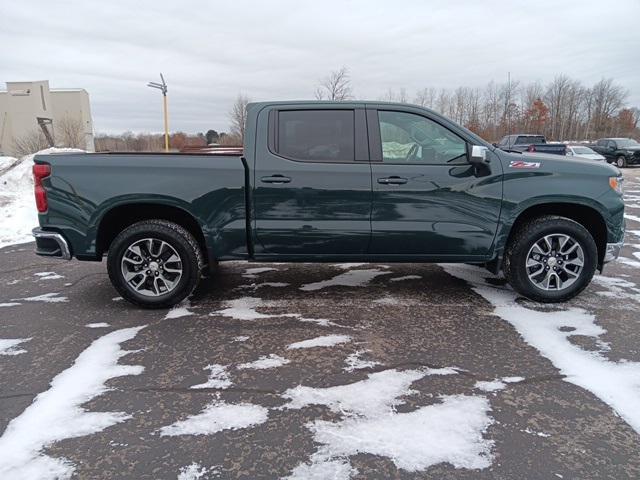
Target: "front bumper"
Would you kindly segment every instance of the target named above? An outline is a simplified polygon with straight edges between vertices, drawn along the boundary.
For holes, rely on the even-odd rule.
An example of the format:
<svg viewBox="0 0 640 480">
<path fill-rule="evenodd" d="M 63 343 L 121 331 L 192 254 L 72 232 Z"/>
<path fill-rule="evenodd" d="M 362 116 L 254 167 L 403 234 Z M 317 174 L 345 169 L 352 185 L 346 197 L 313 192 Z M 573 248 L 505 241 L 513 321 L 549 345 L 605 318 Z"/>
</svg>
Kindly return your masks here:
<svg viewBox="0 0 640 480">
<path fill-rule="evenodd" d="M 67 260 L 71 260 L 71 252 L 67 241 L 61 234 L 54 232 L 43 230 L 39 228 L 31 230 L 36 242 L 36 248 L 35 253 L 42 256 L 55 257 Z"/>
<path fill-rule="evenodd" d="M 618 243 L 607 243 L 605 253 L 604 260 L 604 264 L 615 260 L 619 257 L 621 249 L 622 249 L 624 242 L 620 242 Z"/>
</svg>

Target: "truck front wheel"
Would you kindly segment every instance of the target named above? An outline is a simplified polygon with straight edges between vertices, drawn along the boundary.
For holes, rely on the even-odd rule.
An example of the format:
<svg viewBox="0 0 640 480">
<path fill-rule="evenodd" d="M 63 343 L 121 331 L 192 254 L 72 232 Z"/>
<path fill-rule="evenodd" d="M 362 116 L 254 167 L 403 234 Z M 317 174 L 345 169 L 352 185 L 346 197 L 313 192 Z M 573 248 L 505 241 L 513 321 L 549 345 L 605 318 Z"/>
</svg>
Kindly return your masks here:
<svg viewBox="0 0 640 480">
<path fill-rule="evenodd" d="M 536 218 L 522 225 L 514 234 L 505 252 L 504 273 L 511 286 L 520 294 L 535 301 L 549 303 L 566 301 L 577 295 L 589 285 L 597 266 L 597 247 L 591 234 L 580 224 L 568 218 L 548 215 Z"/>
<path fill-rule="evenodd" d="M 108 274 L 113 285 L 123 298 L 134 304 L 146 308 L 165 308 L 175 305 L 191 294 L 199 281 L 203 264 L 202 253 L 198 244 L 193 235 L 181 226 L 171 222 L 162 220 L 147 220 L 133 224 L 121 232 L 110 245 L 107 258 Z"/>
</svg>

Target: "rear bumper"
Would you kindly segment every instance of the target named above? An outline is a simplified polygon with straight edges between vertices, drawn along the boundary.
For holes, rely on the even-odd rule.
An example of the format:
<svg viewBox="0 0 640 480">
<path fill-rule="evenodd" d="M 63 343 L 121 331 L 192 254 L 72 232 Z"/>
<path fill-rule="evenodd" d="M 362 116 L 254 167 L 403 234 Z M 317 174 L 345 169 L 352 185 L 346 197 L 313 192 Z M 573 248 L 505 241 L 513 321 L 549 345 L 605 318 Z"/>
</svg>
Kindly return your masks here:
<svg viewBox="0 0 640 480">
<path fill-rule="evenodd" d="M 607 243 L 605 253 L 604 260 L 604 264 L 615 260 L 619 257 L 624 242 L 619 242 L 617 243 Z"/>
<path fill-rule="evenodd" d="M 67 241 L 61 234 L 54 232 L 43 230 L 39 228 L 31 230 L 36 242 L 36 248 L 35 253 L 42 256 L 55 257 L 67 260 L 71 260 L 71 252 Z"/>
</svg>

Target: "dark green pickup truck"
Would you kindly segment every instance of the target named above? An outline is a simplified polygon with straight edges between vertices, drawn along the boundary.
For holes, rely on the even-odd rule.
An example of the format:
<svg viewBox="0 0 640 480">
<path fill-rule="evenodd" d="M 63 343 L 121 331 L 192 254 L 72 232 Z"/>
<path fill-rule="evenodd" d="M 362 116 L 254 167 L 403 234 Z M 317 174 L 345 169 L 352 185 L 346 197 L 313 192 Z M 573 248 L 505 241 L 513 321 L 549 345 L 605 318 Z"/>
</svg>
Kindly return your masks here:
<svg viewBox="0 0 640 480">
<path fill-rule="evenodd" d="M 315 262 L 465 262 L 482 264 L 494 272 L 502 270 L 513 288 L 531 299 L 547 302 L 563 301 L 576 295 L 586 287 L 597 269 L 618 256 L 624 234 L 622 179 L 616 166 L 549 155 L 510 153 L 496 149 L 472 133 L 426 108 L 388 103 L 274 102 L 249 105 L 244 149 L 223 154 L 66 154 L 35 157 L 34 174 L 40 227 L 34 230 L 39 255 L 99 261 L 106 255 L 109 275 L 120 295 L 139 306 L 160 308 L 176 304 L 192 292 L 201 276 L 221 261 L 243 259 L 262 261 Z"/>
</svg>

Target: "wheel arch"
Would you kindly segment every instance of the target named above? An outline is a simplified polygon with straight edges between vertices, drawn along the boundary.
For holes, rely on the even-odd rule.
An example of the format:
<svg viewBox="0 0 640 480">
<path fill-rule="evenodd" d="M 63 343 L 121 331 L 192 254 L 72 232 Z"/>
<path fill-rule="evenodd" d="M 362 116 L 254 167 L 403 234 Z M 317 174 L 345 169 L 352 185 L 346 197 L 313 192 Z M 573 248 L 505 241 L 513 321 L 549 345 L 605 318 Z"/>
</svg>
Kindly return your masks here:
<svg viewBox="0 0 640 480">
<path fill-rule="evenodd" d="M 601 269 L 603 264 L 606 250 L 607 238 L 607 228 L 605 220 L 602 214 L 594 207 L 578 203 L 566 202 L 546 202 L 529 206 L 520 212 L 516 217 L 511 225 L 505 246 L 509 245 L 514 235 L 518 230 L 520 226 L 528 221 L 541 216 L 548 215 L 555 215 L 565 217 L 577 222 L 587 229 L 593 237 L 598 250 L 598 269 Z"/>
<path fill-rule="evenodd" d="M 144 202 L 126 202 L 112 207 L 101 216 L 96 226 L 96 253 L 99 258 L 106 252 L 117 235 L 123 230 L 129 226 L 140 221 L 155 219 L 170 221 L 180 225 L 192 234 L 197 241 L 203 255 L 208 258 L 209 251 L 203 227 L 199 221 L 189 212 L 181 207 L 162 203 Z"/>
</svg>

